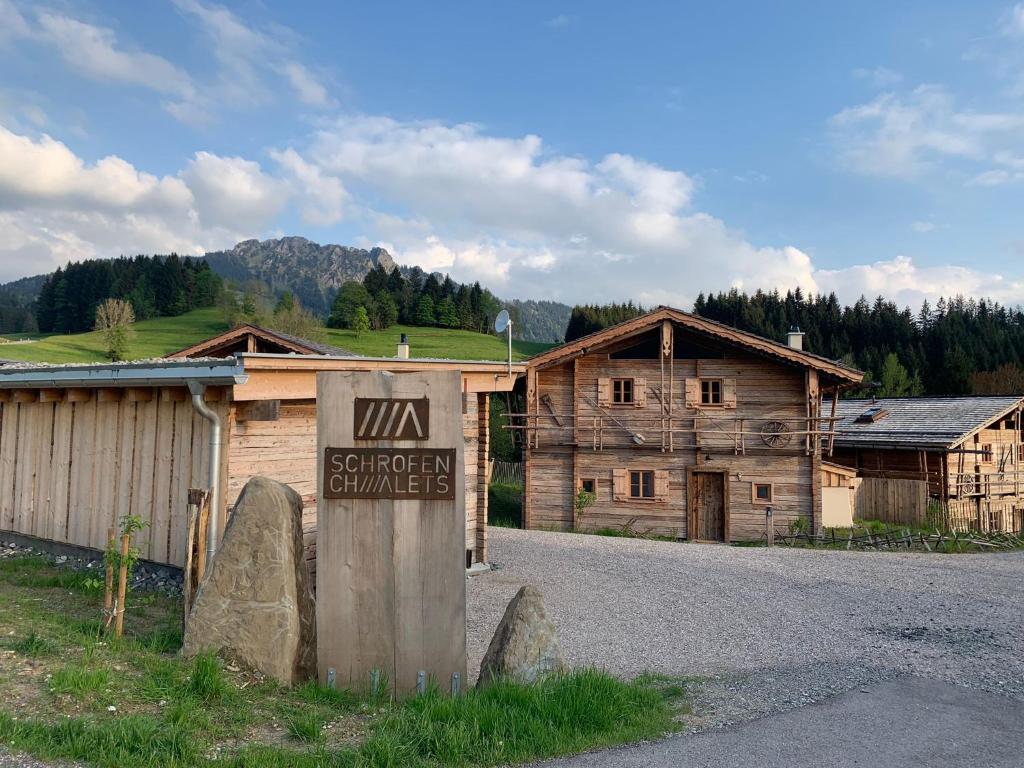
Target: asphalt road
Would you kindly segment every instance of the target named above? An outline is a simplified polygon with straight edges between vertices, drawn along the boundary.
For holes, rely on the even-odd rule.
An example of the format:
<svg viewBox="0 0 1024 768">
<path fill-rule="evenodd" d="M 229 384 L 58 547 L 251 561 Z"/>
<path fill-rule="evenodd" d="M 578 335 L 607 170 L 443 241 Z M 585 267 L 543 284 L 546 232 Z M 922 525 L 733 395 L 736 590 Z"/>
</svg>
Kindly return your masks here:
<svg viewBox="0 0 1024 768">
<path fill-rule="evenodd" d="M 998 695 L 956 686 L 943 682 L 910 677 L 853 691 L 826 701 L 720 730 L 674 737 L 667 740 L 545 763 L 546 768 L 704 768 L 819 768 L 826 765 L 830 768 L 1020 768 L 1024 763 L 1024 703 Z"/>
</svg>

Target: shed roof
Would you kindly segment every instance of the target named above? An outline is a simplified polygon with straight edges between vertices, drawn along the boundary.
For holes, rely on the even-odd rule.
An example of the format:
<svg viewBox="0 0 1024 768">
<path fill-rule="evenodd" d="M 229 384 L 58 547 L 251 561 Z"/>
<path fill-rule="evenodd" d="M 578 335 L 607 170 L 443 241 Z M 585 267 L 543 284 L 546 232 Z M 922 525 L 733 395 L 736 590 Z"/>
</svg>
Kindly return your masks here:
<svg viewBox="0 0 1024 768">
<path fill-rule="evenodd" d="M 863 379 L 864 373 L 839 362 L 802 350 L 705 318 L 671 307 L 661 306 L 643 315 L 595 332 L 532 357 L 527 361 L 530 368 L 541 368 L 558 364 L 582 355 L 598 347 L 646 332 L 666 320 L 701 334 L 782 362 L 817 370 L 844 384 L 859 384 Z"/>
<path fill-rule="evenodd" d="M 856 399 L 839 400 L 836 407 L 835 445 L 841 447 L 869 447 L 891 449 L 950 449 L 983 428 L 1013 411 L 1024 403 L 1024 398 L 1017 396 L 971 396 L 967 397 L 927 397 Z M 884 412 L 877 421 L 858 423 L 857 418 L 872 408 L 881 408 Z M 822 412 L 828 413 L 831 404 L 826 402 Z"/>
<path fill-rule="evenodd" d="M 169 354 L 165 357 L 174 358 L 217 356 L 232 356 L 237 352 L 251 351 L 234 349 L 238 344 L 250 336 L 259 344 L 268 345 L 274 348 L 255 351 L 338 356 L 355 356 L 352 352 L 335 346 L 306 339 L 295 335 L 247 323 Z"/>
<path fill-rule="evenodd" d="M 236 385 L 244 382 L 247 377 L 239 361 L 234 358 L 224 359 L 163 359 L 113 363 L 57 364 L 19 363 L 0 367 L 0 389 L 35 388 L 179 386 L 194 381 L 211 385 Z"/>
</svg>

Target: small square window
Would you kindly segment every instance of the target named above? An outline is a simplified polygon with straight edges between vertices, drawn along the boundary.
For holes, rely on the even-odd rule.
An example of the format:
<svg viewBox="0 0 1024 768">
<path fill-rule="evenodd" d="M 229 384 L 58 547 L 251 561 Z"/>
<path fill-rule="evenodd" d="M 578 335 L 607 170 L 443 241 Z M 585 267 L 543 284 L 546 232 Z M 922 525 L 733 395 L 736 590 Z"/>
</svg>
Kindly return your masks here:
<svg viewBox="0 0 1024 768">
<path fill-rule="evenodd" d="M 700 383 L 701 387 L 701 404 L 706 405 L 718 405 L 722 404 L 722 381 L 719 379 L 701 379 Z"/>
<path fill-rule="evenodd" d="M 654 471 L 641 470 L 643 471 L 630 471 L 630 498 L 654 498 Z"/>
<path fill-rule="evenodd" d="M 993 459 L 993 449 L 991 444 L 983 444 L 981 447 L 981 463 L 992 463 Z"/>
<path fill-rule="evenodd" d="M 612 400 L 614 404 L 634 404 L 633 378 L 618 378 L 612 380 Z"/>
<path fill-rule="evenodd" d="M 753 503 L 773 503 L 773 486 L 769 483 L 753 483 L 752 496 Z"/>
<path fill-rule="evenodd" d="M 580 481 L 580 490 L 590 494 L 596 493 L 596 480 L 592 478 L 582 478 Z"/>
</svg>

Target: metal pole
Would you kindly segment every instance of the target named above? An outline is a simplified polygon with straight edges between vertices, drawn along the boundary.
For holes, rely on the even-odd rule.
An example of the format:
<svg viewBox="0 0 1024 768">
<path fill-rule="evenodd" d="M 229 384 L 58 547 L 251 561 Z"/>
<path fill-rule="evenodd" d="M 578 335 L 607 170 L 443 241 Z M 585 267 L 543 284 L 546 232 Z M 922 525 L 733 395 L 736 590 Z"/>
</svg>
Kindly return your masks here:
<svg viewBox="0 0 1024 768">
<path fill-rule="evenodd" d="M 511 379 L 512 375 L 512 323 L 510 319 L 507 328 L 507 333 L 508 337 L 507 341 L 508 345 L 508 374 Z"/>
</svg>

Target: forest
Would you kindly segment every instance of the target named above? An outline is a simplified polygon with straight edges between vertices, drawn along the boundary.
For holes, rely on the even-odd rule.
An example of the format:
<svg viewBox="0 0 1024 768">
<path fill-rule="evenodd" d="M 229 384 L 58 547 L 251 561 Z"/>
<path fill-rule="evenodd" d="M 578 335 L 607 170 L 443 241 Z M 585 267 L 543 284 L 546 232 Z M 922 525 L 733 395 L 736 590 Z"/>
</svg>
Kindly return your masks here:
<svg viewBox="0 0 1024 768">
<path fill-rule="evenodd" d="M 343 284 L 334 299 L 327 323 L 328 327 L 381 330 L 397 323 L 415 326 L 453 328 L 488 333 L 493 319 L 503 306 L 501 301 L 477 282 L 472 285 L 455 283 L 448 275 L 443 280 L 416 267 L 409 269 L 407 276 L 396 266 L 389 273 L 383 266 L 379 265 L 369 271 L 362 281 L 350 281 Z"/>
<path fill-rule="evenodd" d="M 799 288 L 785 293 L 758 291 L 751 295 L 734 289 L 713 294 L 700 294 L 694 303 L 693 313 L 777 341 L 785 341 L 788 330 L 795 326 L 805 333 L 804 347 L 807 351 L 849 364 L 866 372 L 866 387 L 849 395 L 890 397 L 919 395 L 1024 394 L 1024 312 L 1018 308 L 1009 308 L 989 300 L 962 297 L 941 298 L 933 305 L 926 300 L 916 312 L 881 297 L 869 302 L 864 296 L 851 306 L 842 306 L 834 294 L 806 296 Z M 632 303 L 578 306 L 573 309 L 566 333 L 566 342 L 641 314 L 645 309 Z"/>
<path fill-rule="evenodd" d="M 92 260 L 70 263 L 47 277 L 43 283 L 35 303 L 35 320 L 41 333 L 76 333 L 90 331 L 94 327 L 96 308 L 105 298 L 116 298 L 128 301 L 133 307 L 135 319 L 140 320 L 158 316 L 177 316 L 196 308 L 212 306 L 216 303 L 222 288 L 220 279 L 202 259 L 184 258 L 173 254 L 166 256 L 142 256 Z"/>
<path fill-rule="evenodd" d="M 696 298 L 694 313 L 780 341 L 791 326 L 798 326 L 805 334 L 805 349 L 832 359 L 840 359 L 868 373 L 868 381 L 877 385 L 868 391 L 879 396 L 993 394 L 1016 394 L 1022 391 L 1016 383 L 1024 358 L 1024 313 L 1018 308 L 1008 308 L 989 300 L 962 297 L 941 298 L 933 305 L 925 300 L 916 313 L 878 296 L 872 303 L 862 296 L 853 306 L 841 306 L 835 294 L 805 297 L 799 289 L 785 293 L 759 291 L 751 296 L 735 290 Z"/>
</svg>

